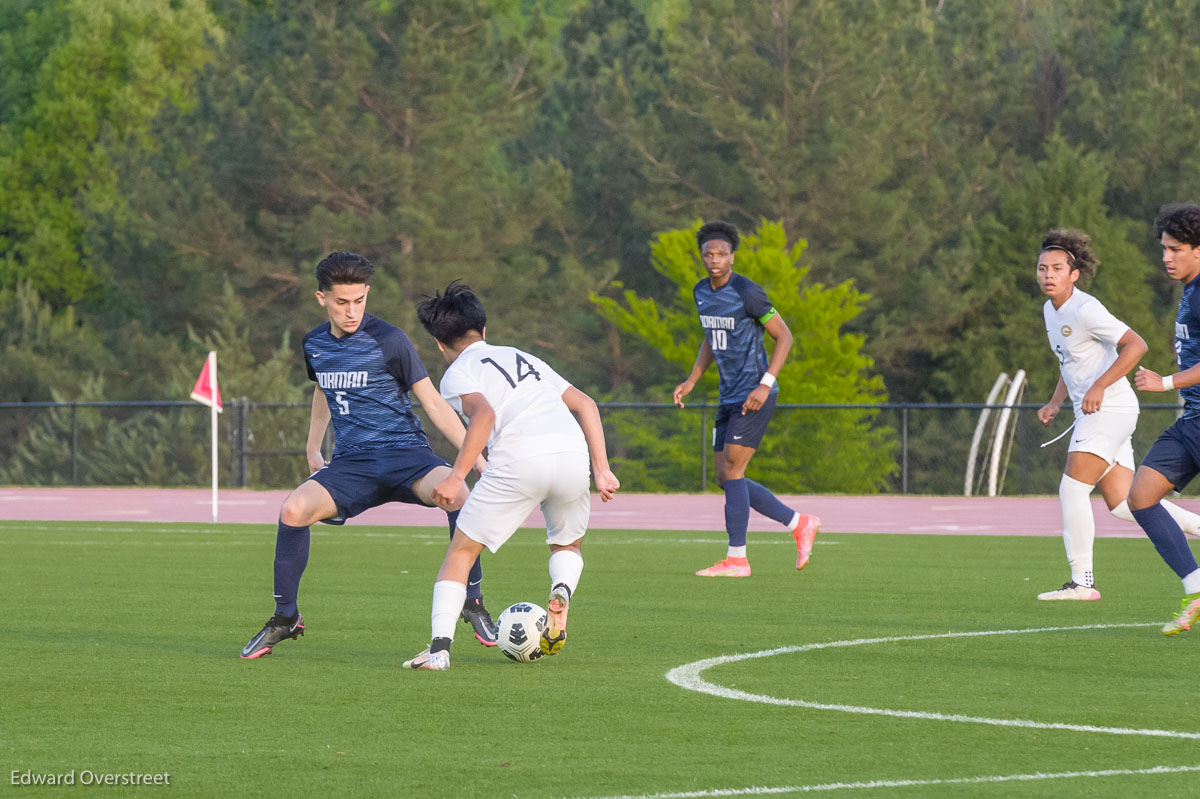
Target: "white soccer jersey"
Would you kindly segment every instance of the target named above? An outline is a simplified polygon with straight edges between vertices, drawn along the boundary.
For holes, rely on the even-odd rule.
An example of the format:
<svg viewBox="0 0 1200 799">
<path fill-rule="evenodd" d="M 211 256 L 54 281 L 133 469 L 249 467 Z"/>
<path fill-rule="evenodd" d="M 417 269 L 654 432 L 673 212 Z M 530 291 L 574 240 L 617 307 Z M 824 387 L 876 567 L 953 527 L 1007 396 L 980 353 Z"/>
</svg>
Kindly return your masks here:
<svg viewBox="0 0 1200 799">
<path fill-rule="evenodd" d="M 533 456 L 565 452 L 588 452 L 586 441 L 578 422 L 562 400 L 562 396 L 570 384 L 541 359 L 512 347 L 495 346 L 480 340 L 464 349 L 446 371 L 440 385 L 440 393 L 454 409 L 462 414 L 461 396 L 479 392 L 492 407 L 496 417 L 488 443 L 488 469 Z"/>
<path fill-rule="evenodd" d="M 1129 327 L 1114 316 L 1094 297 L 1076 288 L 1061 308 L 1055 309 L 1051 300 L 1046 300 L 1044 307 L 1044 317 L 1050 345 L 1060 364 L 1061 374 L 1077 414 L 1082 413 L 1079 404 L 1098 377 L 1114 363 L 1118 356 L 1116 345 Z M 1139 408 L 1137 397 L 1127 378 L 1123 376 L 1106 389 L 1101 409 L 1138 412 Z"/>
</svg>

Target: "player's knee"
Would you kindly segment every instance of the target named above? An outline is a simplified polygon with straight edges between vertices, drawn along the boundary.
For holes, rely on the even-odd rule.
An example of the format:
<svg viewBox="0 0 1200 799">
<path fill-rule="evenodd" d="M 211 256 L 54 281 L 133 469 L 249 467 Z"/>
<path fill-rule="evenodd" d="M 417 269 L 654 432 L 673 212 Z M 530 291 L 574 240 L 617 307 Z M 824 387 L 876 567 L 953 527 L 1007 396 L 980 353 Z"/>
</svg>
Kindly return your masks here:
<svg viewBox="0 0 1200 799">
<path fill-rule="evenodd" d="M 280 509 L 279 519 L 284 525 L 299 527 L 307 526 L 315 520 L 308 518 L 310 514 L 305 503 L 292 495 L 285 500 Z"/>
<path fill-rule="evenodd" d="M 1126 501 L 1131 512 L 1148 508 L 1158 503 L 1161 497 L 1153 496 L 1153 492 L 1145 489 L 1145 487 L 1139 487 L 1136 482 L 1131 488 Z"/>
</svg>

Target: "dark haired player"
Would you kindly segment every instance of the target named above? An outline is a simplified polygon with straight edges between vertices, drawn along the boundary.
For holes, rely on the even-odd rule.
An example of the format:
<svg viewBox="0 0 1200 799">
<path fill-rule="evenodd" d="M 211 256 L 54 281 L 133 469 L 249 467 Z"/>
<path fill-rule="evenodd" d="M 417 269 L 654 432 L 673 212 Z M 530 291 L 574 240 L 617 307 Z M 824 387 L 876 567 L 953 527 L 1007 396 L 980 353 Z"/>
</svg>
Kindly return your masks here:
<svg viewBox="0 0 1200 799">
<path fill-rule="evenodd" d="M 455 615 L 462 602 L 468 569 L 485 546 L 495 553 L 537 506 L 546 520 L 551 590 L 547 604 L 547 622 L 538 646 L 543 654 L 553 655 L 564 646 L 568 609 L 584 565 L 580 549 L 590 515 L 589 464 L 602 500 L 609 501 L 620 487 L 609 467 L 601 419 L 595 402 L 535 356 L 512 347 L 491 345 L 485 341 L 486 314 L 480 301 L 469 288 L 456 282 L 418 306 L 418 320 L 435 339 L 449 366 L 440 384 L 441 395 L 470 421 L 452 471 L 434 490 L 434 499 L 444 507 L 456 502 L 463 490 L 463 479 L 487 445 L 489 465 L 463 505 L 452 540 L 434 585 L 431 618 L 432 638 L 430 646 L 403 665 L 410 669 L 448 670 Z"/>
<path fill-rule="evenodd" d="M 435 426 L 458 447 L 466 432 L 459 418 L 436 391 L 412 343 L 403 331 L 365 312 L 373 266 L 362 255 L 336 251 L 318 263 L 316 299 L 328 314 L 328 321 L 306 334 L 302 344 L 309 378 L 315 382 L 307 447 L 308 464 L 313 474 L 286 498 L 280 510 L 274 566 L 275 613 L 242 650 L 241 658 L 257 658 L 270 653 L 276 643 L 305 633 L 304 621 L 297 607 L 298 587 L 309 558 L 310 525 L 320 520 L 338 524 L 368 509 L 393 501 L 445 508 L 452 536 L 458 511 L 469 493 L 461 483 L 454 496 L 435 503 L 433 489 L 450 474 L 450 465 L 431 450 L 408 393 L 415 395 Z M 478 640 L 488 647 L 496 644 L 496 628 L 482 601 L 480 565 L 476 560 L 471 572 L 471 586 L 455 614 L 471 625 Z M 331 461 L 325 461 L 320 448 L 331 419 L 335 434 L 335 448 Z M 481 473 L 486 464 L 481 457 L 471 462 Z"/>
<path fill-rule="evenodd" d="M 1184 595 L 1179 614 L 1162 628 L 1165 635 L 1173 635 L 1190 629 L 1200 616 L 1200 571 L 1182 529 L 1160 502 L 1170 490 L 1181 491 L 1200 471 L 1200 279 L 1200 207 L 1191 202 L 1162 206 L 1154 223 L 1162 248 L 1162 259 L 1169 276 L 1183 284 L 1184 288 L 1178 307 L 1175 326 L 1175 345 L 1180 371 L 1164 376 L 1140 367 L 1134 378 L 1138 390 L 1157 392 L 1179 389 L 1184 402 L 1184 414 L 1155 441 L 1136 473 L 1128 498 L 1132 513 L 1163 559 L 1182 580 Z"/>
<path fill-rule="evenodd" d="M 768 489 L 744 476 L 747 467 L 762 439 L 779 395 L 776 380 L 794 341 L 789 329 L 758 284 L 731 271 L 740 239 L 736 226 L 720 221 L 705 223 L 697 233 L 697 243 L 708 276 L 695 284 L 693 295 L 705 335 L 689 377 L 674 389 L 673 400 L 679 408 L 709 365 L 715 361 L 719 372 L 719 407 L 715 422 L 713 442 L 715 472 L 725 495 L 725 522 L 729 543 L 726 557 L 695 574 L 707 577 L 750 577 L 751 570 L 746 553 L 746 537 L 750 508 L 790 528 L 797 547 L 796 569 L 803 569 L 810 559 L 813 543 L 821 524 L 819 517 L 800 514 L 779 501 Z M 769 362 L 763 343 L 763 330 L 776 342 Z"/>
</svg>

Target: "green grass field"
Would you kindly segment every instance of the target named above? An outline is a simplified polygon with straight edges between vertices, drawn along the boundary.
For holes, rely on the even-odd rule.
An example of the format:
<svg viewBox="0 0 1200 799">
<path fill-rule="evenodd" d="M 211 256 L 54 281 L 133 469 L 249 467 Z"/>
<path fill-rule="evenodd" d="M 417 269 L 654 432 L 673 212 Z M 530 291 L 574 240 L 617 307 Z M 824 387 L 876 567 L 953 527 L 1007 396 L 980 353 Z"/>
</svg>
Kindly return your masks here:
<svg viewBox="0 0 1200 799">
<path fill-rule="evenodd" d="M 1065 559 L 1058 538 L 821 534 L 810 567 L 796 573 L 790 537 L 751 533 L 751 580 L 702 580 L 691 573 L 723 553 L 723 533 L 594 531 L 585 540 L 586 569 L 572 609 L 567 646 L 559 656 L 520 666 L 477 644 L 460 624 L 449 673 L 405 673 L 399 664 L 427 644 L 431 585 L 446 544 L 443 529 L 318 527 L 301 593 L 308 634 L 258 661 L 241 661 L 237 652 L 269 615 L 274 526 L 2 522 L 0 526 L 0 734 L 4 787 L 15 792 L 10 773 L 171 773 L 171 788 L 137 787 L 138 795 L 247 796 L 541 797 L 831 795 L 897 797 L 1195 797 L 1200 791 L 1200 716 L 1193 682 L 1200 656 L 1200 630 L 1168 639 L 1158 629 L 1178 603 L 1179 585 L 1145 539 L 1097 541 L 1097 569 L 1105 599 L 1097 603 L 1039 603 L 1033 596 L 1065 580 Z M 522 529 L 497 556 L 485 555 L 485 596 L 493 613 L 518 600 L 546 601 L 545 534 Z M 781 648 L 775 655 L 715 664 L 697 676 L 736 698 L 688 690 L 667 680 L 667 672 L 694 661 Z M 30 795 L 128 795 L 131 788 L 27 788 Z M 807 645 L 877 638 L 902 640 L 802 649 Z M 1025 722 L 1007 725 L 944 719 L 953 716 Z M 966 637 L 943 634 L 1007 630 L 1021 633 Z M 864 708 L 914 712 L 912 718 L 864 712 Z M 983 780 L 1041 774 L 1056 778 Z"/>
</svg>

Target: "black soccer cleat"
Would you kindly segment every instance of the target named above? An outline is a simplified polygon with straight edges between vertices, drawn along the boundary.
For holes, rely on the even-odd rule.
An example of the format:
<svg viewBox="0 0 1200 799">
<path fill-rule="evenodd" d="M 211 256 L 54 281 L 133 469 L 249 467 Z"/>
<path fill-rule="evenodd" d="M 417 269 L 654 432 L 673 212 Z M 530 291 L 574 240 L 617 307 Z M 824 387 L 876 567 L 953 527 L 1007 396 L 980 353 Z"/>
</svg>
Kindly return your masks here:
<svg viewBox="0 0 1200 799">
<path fill-rule="evenodd" d="M 295 639 L 304 634 L 305 627 L 302 615 L 298 613 L 295 617 L 286 617 L 276 614 L 271 617 L 261 631 L 254 636 L 241 651 L 240 657 L 244 659 L 258 658 L 270 653 L 274 645 L 284 640 Z"/>
<path fill-rule="evenodd" d="M 460 616 L 461 620 L 472 627 L 474 635 L 479 642 L 485 646 L 491 647 L 497 645 L 498 629 L 489 612 L 483 604 L 482 599 L 473 599 L 466 602 Z"/>
</svg>

